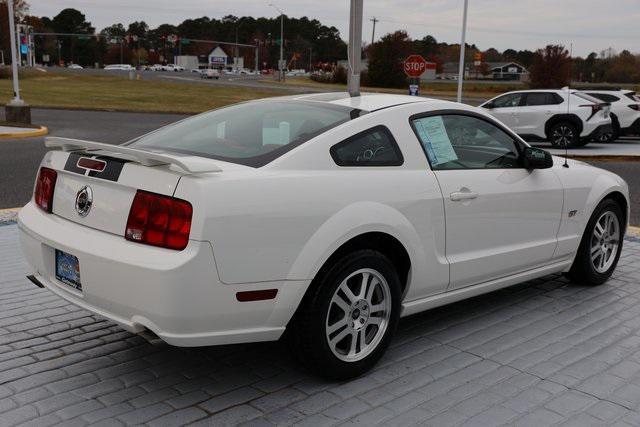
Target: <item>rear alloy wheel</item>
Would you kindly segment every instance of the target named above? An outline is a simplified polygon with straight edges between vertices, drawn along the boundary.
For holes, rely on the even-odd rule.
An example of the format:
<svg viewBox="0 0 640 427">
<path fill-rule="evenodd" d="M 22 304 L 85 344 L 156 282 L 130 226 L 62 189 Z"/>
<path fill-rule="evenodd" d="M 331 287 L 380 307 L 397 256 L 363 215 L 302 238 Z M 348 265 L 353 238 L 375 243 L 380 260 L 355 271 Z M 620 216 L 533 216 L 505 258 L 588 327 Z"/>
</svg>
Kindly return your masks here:
<svg viewBox="0 0 640 427">
<path fill-rule="evenodd" d="M 577 146 L 579 142 L 579 136 L 576 127 L 572 124 L 568 122 L 561 122 L 552 126 L 549 132 L 549 140 L 553 146 L 558 148 L 573 147 Z"/>
<path fill-rule="evenodd" d="M 362 360 L 374 350 L 382 339 L 388 326 L 391 313 L 391 298 L 389 286 L 380 272 L 372 269 L 362 269 L 354 272 L 344 279 L 340 285 L 335 291 L 327 311 L 325 331 L 328 344 L 334 355 L 342 361 L 349 362 Z"/>
<path fill-rule="evenodd" d="M 383 354 L 390 342 L 399 320 L 401 297 L 400 280 L 393 265 L 386 256 L 374 250 L 358 250 L 342 258 L 319 277 L 306 296 L 287 332 L 292 350 L 300 362 L 322 377 L 343 380 L 359 376 L 373 367 Z"/>
<path fill-rule="evenodd" d="M 614 200 L 606 199 L 597 206 L 586 228 L 575 259 L 568 276 L 573 281 L 590 285 L 598 285 L 604 283 L 612 274 L 617 264 L 622 248 L 624 228 L 624 215 L 620 206 Z"/>
</svg>

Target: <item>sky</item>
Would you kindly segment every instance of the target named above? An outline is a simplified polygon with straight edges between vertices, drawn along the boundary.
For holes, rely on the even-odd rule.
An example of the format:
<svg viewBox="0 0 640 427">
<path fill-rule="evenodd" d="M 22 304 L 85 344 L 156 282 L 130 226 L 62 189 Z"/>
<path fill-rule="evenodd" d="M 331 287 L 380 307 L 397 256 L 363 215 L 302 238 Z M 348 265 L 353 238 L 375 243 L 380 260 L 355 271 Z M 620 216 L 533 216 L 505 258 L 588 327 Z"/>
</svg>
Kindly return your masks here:
<svg viewBox="0 0 640 427">
<path fill-rule="evenodd" d="M 508 48 L 534 50 L 550 43 L 564 44 L 568 48 L 573 44 L 573 54 L 584 56 L 593 51 L 597 53 L 612 46 L 618 53 L 624 49 L 640 54 L 640 0 L 469 0 L 467 43 L 475 43 L 482 51 L 492 47 L 502 51 Z M 219 18 L 226 15 L 275 17 L 279 13 L 265 0 L 28 0 L 31 15 L 52 17 L 65 8 L 76 8 L 85 14 L 88 20 L 99 30 L 114 23 L 122 23 L 126 26 L 133 21 L 143 20 L 152 27 L 164 23 L 177 24 L 188 18 L 208 17 Z M 375 38 L 401 28 L 406 30 L 412 38 L 420 38 L 429 33 L 439 41 L 459 44 L 464 0 L 364 0 L 363 40 L 371 42 L 373 23 L 369 20 L 374 17 L 380 20 L 376 25 Z M 348 35 L 349 0 L 272 0 L 286 15 L 297 17 L 306 16 L 317 19 L 326 25 L 337 27 L 345 41 Z"/>
</svg>

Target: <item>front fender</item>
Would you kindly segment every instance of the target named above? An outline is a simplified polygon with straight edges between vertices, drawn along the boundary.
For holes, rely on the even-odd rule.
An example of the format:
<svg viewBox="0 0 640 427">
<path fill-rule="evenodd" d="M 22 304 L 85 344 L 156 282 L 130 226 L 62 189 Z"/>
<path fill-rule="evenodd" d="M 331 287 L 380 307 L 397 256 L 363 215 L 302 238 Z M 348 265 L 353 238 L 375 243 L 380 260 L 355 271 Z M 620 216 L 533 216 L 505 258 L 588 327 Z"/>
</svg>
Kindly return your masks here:
<svg viewBox="0 0 640 427">
<path fill-rule="evenodd" d="M 561 179 L 565 190 L 565 200 L 561 225 L 558 236 L 558 247 L 556 257 L 574 256 L 578 248 L 587 225 L 596 207 L 603 199 L 616 192 L 622 194 L 627 201 L 627 225 L 629 217 L 628 187 L 624 180 L 615 174 L 585 164 L 581 162 L 571 161 L 569 168 L 561 168 L 555 169 Z"/>
</svg>

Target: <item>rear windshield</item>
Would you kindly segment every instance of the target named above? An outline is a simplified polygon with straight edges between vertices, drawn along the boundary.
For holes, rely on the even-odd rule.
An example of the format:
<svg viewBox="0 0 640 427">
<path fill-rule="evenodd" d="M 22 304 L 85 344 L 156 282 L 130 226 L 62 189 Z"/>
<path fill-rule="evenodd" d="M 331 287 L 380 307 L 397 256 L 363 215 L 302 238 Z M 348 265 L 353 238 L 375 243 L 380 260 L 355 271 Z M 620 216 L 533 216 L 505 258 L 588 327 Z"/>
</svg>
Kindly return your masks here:
<svg viewBox="0 0 640 427">
<path fill-rule="evenodd" d="M 328 130 L 359 116 L 363 111 L 333 104 L 293 100 L 268 100 L 240 104 L 215 110 L 198 115 L 168 126 L 134 140 L 129 146 L 133 147 L 196 155 L 256 167 L 263 166 L 295 147 Z"/>
<path fill-rule="evenodd" d="M 578 97 L 593 103 L 598 104 L 602 102 L 602 101 L 588 94 L 584 93 L 575 93 L 574 91 L 574 95 Z"/>
</svg>

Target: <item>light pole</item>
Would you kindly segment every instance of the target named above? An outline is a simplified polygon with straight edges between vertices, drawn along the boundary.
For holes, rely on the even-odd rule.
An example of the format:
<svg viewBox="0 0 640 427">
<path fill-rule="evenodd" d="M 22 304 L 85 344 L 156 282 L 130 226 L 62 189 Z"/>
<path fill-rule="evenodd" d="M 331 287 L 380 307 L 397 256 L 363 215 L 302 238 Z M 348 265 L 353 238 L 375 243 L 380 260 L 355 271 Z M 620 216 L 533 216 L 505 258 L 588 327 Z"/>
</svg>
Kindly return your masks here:
<svg viewBox="0 0 640 427">
<path fill-rule="evenodd" d="M 18 70 L 18 60 L 16 40 L 14 17 L 13 0 L 8 0 L 7 3 L 11 50 L 14 98 L 5 106 L 5 119 L 9 122 L 29 124 L 31 123 L 30 107 L 20 98 L 20 94 Z"/>
<path fill-rule="evenodd" d="M 462 31 L 460 51 L 459 68 L 458 79 L 457 98 L 457 102 L 462 102 L 462 91 L 464 76 L 464 65 L 465 57 L 466 37 L 467 16 L 468 8 L 468 0 L 464 0 L 463 23 L 462 27 Z"/>
<path fill-rule="evenodd" d="M 242 22 L 241 22 L 236 26 L 235 31 L 235 59 L 234 57 L 235 72 L 238 73 L 239 52 L 238 43 L 238 31 L 242 24 Z"/>
<path fill-rule="evenodd" d="M 348 59 L 349 65 L 347 86 L 350 96 L 355 97 L 360 95 L 360 76 L 361 66 L 362 44 L 362 31 L 363 9 L 363 0 L 351 0 L 350 7 L 349 37 L 348 46 Z"/>
<path fill-rule="evenodd" d="M 284 39 L 283 33 L 284 23 L 284 12 L 273 3 L 268 4 L 275 9 L 280 13 L 281 22 L 281 26 L 280 49 L 280 59 L 278 64 L 279 76 L 279 82 L 284 80 L 283 60 L 284 61 L 283 51 Z"/>
<path fill-rule="evenodd" d="M 14 98 L 10 101 L 9 105 L 19 106 L 24 105 L 24 101 L 20 97 L 20 93 L 18 75 L 18 61 L 16 45 L 16 41 L 14 17 L 13 1 L 9 0 L 7 1 L 8 11 L 8 15 L 11 47 L 12 65 L 13 82 Z"/>
</svg>

